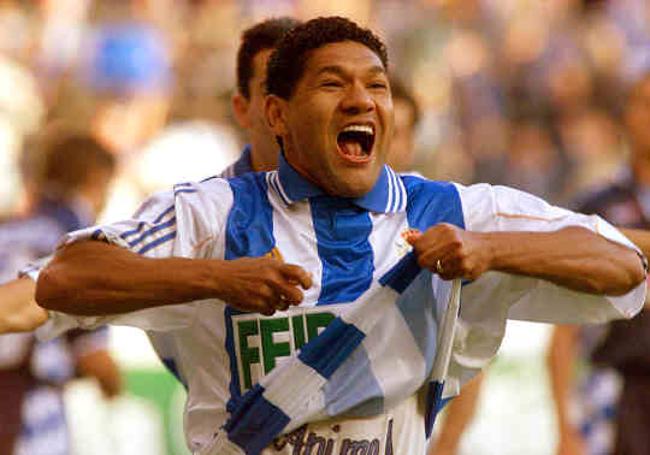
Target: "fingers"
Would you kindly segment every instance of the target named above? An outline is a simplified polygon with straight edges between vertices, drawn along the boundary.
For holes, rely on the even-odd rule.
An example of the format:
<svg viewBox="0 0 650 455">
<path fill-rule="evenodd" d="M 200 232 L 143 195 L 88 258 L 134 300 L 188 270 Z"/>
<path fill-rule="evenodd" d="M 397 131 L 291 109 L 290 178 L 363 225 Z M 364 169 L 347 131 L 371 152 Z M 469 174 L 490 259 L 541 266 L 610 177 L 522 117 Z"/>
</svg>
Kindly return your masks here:
<svg viewBox="0 0 650 455">
<path fill-rule="evenodd" d="M 244 311 L 260 313 L 269 317 L 277 310 L 284 311 L 293 305 L 299 305 L 304 299 L 303 289 L 308 289 L 313 285 L 311 275 L 301 267 L 293 264 L 286 264 L 278 260 L 269 258 L 240 258 L 228 262 L 230 274 L 227 281 L 228 285 L 220 298 L 234 307 Z"/>
<path fill-rule="evenodd" d="M 280 273 L 291 283 L 295 285 L 300 284 L 304 290 L 309 289 L 312 285 L 312 279 L 311 274 L 306 271 L 301 267 L 296 265 L 290 264 L 283 264 L 280 269 Z"/>
<path fill-rule="evenodd" d="M 280 263 L 274 261 L 265 274 L 264 284 L 260 286 L 258 291 L 260 299 L 257 303 L 255 310 L 264 315 L 269 316 L 273 315 L 275 311 L 286 311 L 291 305 L 299 305 L 303 300 L 304 296 L 302 291 L 299 286 L 305 289 L 311 288 L 312 284 L 311 275 L 302 268 L 296 265 Z"/>
<path fill-rule="evenodd" d="M 446 280 L 465 276 L 467 272 L 466 267 L 466 251 L 464 243 L 464 231 L 455 226 L 446 223 L 442 223 L 429 228 L 424 234 L 417 232 L 411 234 L 406 237 L 413 247 L 420 267 L 428 269 L 437 274 L 442 278 Z"/>
<path fill-rule="evenodd" d="M 436 245 L 429 248 L 425 248 L 421 250 L 416 250 L 419 265 L 423 268 L 427 268 L 433 271 L 437 271 L 436 268 L 438 260 L 445 267 L 454 257 L 454 245 L 442 244 L 444 245 Z"/>
<path fill-rule="evenodd" d="M 297 305 L 301 303 L 303 299 L 303 293 L 296 285 L 281 281 L 275 284 L 274 289 L 275 293 L 275 297 L 279 302 L 279 306 L 285 309 L 290 305 Z"/>
</svg>

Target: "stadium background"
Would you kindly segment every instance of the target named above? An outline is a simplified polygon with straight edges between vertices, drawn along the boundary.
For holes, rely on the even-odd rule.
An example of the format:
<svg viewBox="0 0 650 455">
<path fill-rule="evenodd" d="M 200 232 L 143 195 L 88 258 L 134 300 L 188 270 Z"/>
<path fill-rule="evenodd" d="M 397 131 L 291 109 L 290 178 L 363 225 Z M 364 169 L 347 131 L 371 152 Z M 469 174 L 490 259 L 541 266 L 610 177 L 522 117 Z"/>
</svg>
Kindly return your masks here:
<svg viewBox="0 0 650 455">
<path fill-rule="evenodd" d="M 0 175 L 0 216 L 18 213 L 25 206 L 17 168 L 23 138 L 53 122 L 66 121 L 85 125 L 119 153 L 120 173 L 103 220 L 128 216 L 145 195 L 176 182 L 216 173 L 237 156 L 243 140 L 231 117 L 229 105 L 239 31 L 266 16 L 293 15 L 304 19 L 323 14 L 344 14 L 377 30 L 388 41 L 393 70 L 415 93 L 424 113 L 418 130 L 416 170 L 431 178 L 502 183 L 525 189 L 559 204 L 566 204 L 587 188 L 610 181 L 622 173 L 627 149 L 621 131 L 620 105 L 628 83 L 650 66 L 650 7 L 645 0 L 590 1 L 584 0 L 107 0 L 0 0 Z M 121 328 L 112 330 L 112 347 L 127 377 L 128 394 L 111 403 L 102 402 L 92 383 L 77 382 L 68 388 L 69 412 L 78 455 L 185 454 L 180 427 L 183 392 L 154 360 L 143 334 Z M 509 330 L 503 353 L 491 367 L 477 417 L 463 442 L 462 454 L 552 454 L 556 435 L 544 359 L 549 327 L 514 323 Z"/>
</svg>

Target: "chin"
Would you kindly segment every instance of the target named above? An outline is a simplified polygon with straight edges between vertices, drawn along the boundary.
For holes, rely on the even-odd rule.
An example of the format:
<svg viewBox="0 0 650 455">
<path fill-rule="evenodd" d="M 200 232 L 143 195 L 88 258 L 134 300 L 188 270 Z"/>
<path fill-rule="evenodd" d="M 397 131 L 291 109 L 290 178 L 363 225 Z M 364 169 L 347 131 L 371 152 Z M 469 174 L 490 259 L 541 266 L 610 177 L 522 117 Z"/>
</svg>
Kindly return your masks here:
<svg viewBox="0 0 650 455">
<path fill-rule="evenodd" d="M 354 181 L 346 182 L 342 182 L 335 190 L 337 196 L 349 198 L 353 198 L 360 197 L 366 194 L 371 191 L 377 179 L 369 180 L 359 178 Z"/>
</svg>

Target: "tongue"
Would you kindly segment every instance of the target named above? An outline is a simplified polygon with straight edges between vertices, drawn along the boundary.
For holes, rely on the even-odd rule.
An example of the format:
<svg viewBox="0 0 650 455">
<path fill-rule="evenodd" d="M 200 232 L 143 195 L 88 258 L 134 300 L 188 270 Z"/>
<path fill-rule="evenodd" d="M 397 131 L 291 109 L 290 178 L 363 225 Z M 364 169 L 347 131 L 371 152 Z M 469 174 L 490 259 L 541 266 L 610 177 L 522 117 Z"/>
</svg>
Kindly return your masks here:
<svg viewBox="0 0 650 455">
<path fill-rule="evenodd" d="M 341 141 L 340 146 L 341 150 L 347 155 L 350 155 L 354 157 L 360 157 L 364 156 L 363 150 L 359 142 L 353 141 Z"/>
</svg>

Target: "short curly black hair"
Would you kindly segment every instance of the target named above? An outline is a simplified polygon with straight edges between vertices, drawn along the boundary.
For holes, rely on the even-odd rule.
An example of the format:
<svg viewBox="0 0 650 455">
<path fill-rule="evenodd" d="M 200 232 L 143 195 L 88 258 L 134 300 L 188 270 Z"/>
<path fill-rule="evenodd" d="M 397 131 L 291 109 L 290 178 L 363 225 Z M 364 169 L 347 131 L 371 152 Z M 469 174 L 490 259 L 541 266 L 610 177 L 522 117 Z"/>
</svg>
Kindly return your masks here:
<svg viewBox="0 0 650 455">
<path fill-rule="evenodd" d="M 278 17 L 265 20 L 252 26 L 244 31 L 241 36 L 241 43 L 237 55 L 237 65 L 236 69 L 238 90 L 246 99 L 250 99 L 250 81 L 253 76 L 253 61 L 256 55 L 262 51 L 269 49 L 274 49 L 283 36 L 290 30 L 302 22 L 298 20 L 290 17 Z"/>
<path fill-rule="evenodd" d="M 267 68 L 266 89 L 268 94 L 272 94 L 287 100 L 292 96 L 295 86 L 303 74 L 305 65 L 311 51 L 332 43 L 347 41 L 354 41 L 365 45 L 378 56 L 386 70 L 388 70 L 388 59 L 386 46 L 381 39 L 368 29 L 364 29 L 349 19 L 337 16 L 318 17 L 294 28 L 286 34 L 278 43 L 269 60 Z"/>
</svg>

